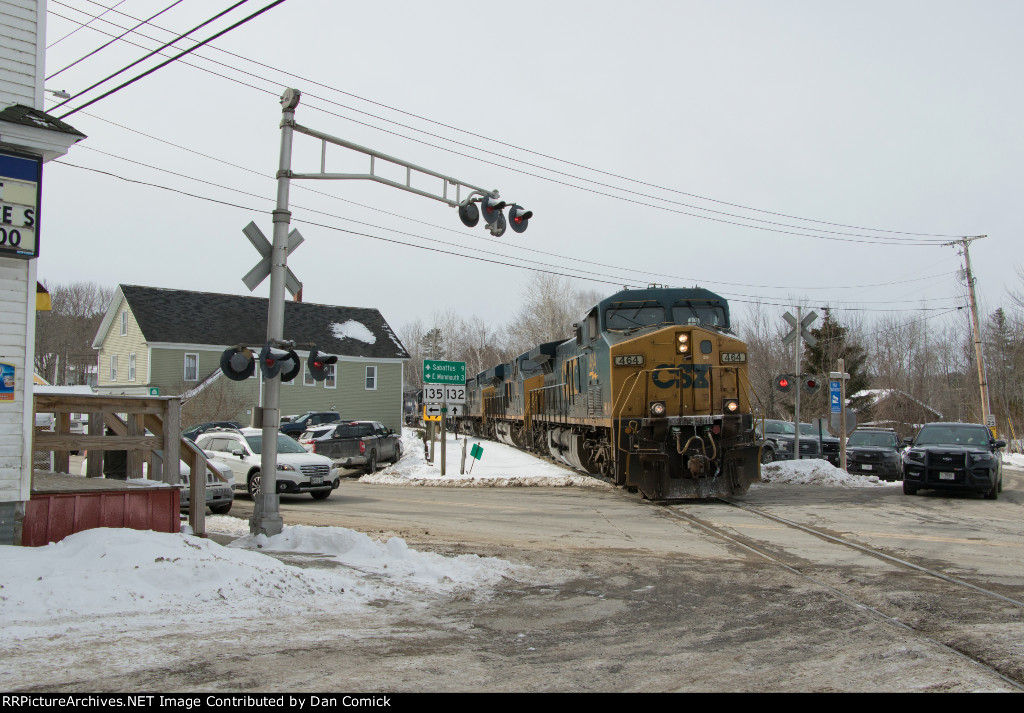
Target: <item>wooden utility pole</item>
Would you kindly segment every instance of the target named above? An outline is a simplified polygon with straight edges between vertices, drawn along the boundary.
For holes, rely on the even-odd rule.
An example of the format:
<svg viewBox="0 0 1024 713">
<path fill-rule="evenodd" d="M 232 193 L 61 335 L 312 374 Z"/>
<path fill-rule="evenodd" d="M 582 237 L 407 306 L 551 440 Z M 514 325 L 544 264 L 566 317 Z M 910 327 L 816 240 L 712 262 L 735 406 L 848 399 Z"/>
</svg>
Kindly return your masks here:
<svg viewBox="0 0 1024 713">
<path fill-rule="evenodd" d="M 981 235 L 962 239 L 953 244 L 961 245 L 965 263 L 965 272 L 968 289 L 972 323 L 973 336 L 978 373 L 982 412 L 982 420 L 986 426 L 994 429 L 995 425 L 991 411 L 986 372 L 983 355 L 983 348 L 975 289 L 975 279 L 972 272 L 969 254 L 969 242 L 988 236 Z"/>
</svg>

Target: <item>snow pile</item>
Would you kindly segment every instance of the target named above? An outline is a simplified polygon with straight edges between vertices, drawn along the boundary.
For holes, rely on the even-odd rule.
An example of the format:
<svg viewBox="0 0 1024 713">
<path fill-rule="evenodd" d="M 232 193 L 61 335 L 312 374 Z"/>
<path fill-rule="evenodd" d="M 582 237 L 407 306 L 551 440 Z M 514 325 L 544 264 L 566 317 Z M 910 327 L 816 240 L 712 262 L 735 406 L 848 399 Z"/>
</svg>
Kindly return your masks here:
<svg viewBox="0 0 1024 713">
<path fill-rule="evenodd" d="M 1002 456 L 1002 460 L 1005 465 L 1020 468 L 1024 468 L 1024 454 L 1017 453 L 1009 454 L 1003 452 Z"/>
<path fill-rule="evenodd" d="M 267 551 L 323 554 L 356 571 L 399 579 L 406 584 L 415 584 L 443 590 L 494 585 L 504 577 L 514 575 L 513 566 L 502 560 L 469 555 L 446 557 L 432 553 L 422 553 L 409 548 L 403 539 L 393 536 L 385 542 L 378 542 L 364 534 L 346 528 L 336 527 L 286 526 L 281 534 L 270 537 L 246 535 L 231 543 L 232 548 L 259 548 Z"/>
<path fill-rule="evenodd" d="M 309 609 L 311 602 L 334 613 L 354 610 L 383 599 L 410 602 L 421 601 L 424 594 L 446 594 L 458 590 L 482 590 L 526 570 L 502 560 L 468 555 L 449 557 L 412 550 L 399 537 L 380 543 L 347 528 L 287 527 L 277 537 L 246 536 L 226 547 L 213 541 L 184 535 L 115 528 L 96 528 L 77 533 L 43 547 L 0 546 L 0 620 L 4 621 L 5 637 L 35 636 L 41 628 L 109 626 L 109 615 L 155 617 L 157 624 L 174 627 L 186 620 L 221 620 L 251 617 L 253 612 L 284 614 Z M 334 559 L 340 566 L 307 568 L 292 566 L 246 546 L 297 553 L 317 553 Z M 211 525 L 234 519 L 224 517 L 211 519 Z M 85 617 L 96 617 L 90 624 L 83 622 Z"/>
<path fill-rule="evenodd" d="M 350 320 L 343 323 L 332 323 L 330 327 L 333 334 L 337 339 L 351 338 L 371 345 L 376 343 L 376 337 L 371 330 L 361 323 L 354 320 Z"/>
<path fill-rule="evenodd" d="M 573 486 L 611 489 L 613 485 L 603 480 L 576 471 L 566 466 L 556 464 L 498 442 L 469 437 L 456 437 L 451 433 L 447 434 L 446 447 L 446 476 L 440 475 L 440 439 L 434 444 L 434 463 L 428 463 L 425 456 L 424 444 L 411 429 L 403 429 L 402 444 L 403 456 L 397 463 L 375 473 L 362 476 L 360 482 L 376 484 L 445 487 L 511 487 L 534 486 L 559 487 Z M 473 445 L 478 445 L 484 450 L 479 461 L 470 456 Z M 464 443 L 466 452 L 465 474 L 460 474 Z"/>
<path fill-rule="evenodd" d="M 798 461 L 793 460 L 776 462 L 762 466 L 761 472 L 762 480 L 766 483 L 778 483 L 847 488 L 900 486 L 900 482 L 892 483 L 882 481 L 876 476 L 852 475 L 830 464 L 826 459 L 803 459 Z"/>
</svg>

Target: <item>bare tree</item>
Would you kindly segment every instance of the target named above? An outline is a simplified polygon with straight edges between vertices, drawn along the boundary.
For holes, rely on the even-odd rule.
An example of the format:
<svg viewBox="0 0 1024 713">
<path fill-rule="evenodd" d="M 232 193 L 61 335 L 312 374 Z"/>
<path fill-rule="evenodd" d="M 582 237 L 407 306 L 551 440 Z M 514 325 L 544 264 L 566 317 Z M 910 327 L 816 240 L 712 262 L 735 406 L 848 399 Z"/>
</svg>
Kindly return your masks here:
<svg viewBox="0 0 1024 713">
<path fill-rule="evenodd" d="M 36 332 L 35 367 L 39 374 L 52 384 L 87 384 L 89 370 L 96 367 L 96 352 L 92 347 L 92 343 L 104 314 L 114 293 L 114 288 L 101 286 L 94 282 L 55 283 L 51 286 L 44 281 L 44 285 L 51 295 L 51 311 L 37 313 Z"/>
<path fill-rule="evenodd" d="M 514 354 L 519 354 L 542 343 L 569 338 L 573 332 L 572 325 L 580 320 L 590 308 L 602 299 L 596 292 L 575 289 L 569 279 L 544 273 L 534 273 L 523 289 L 523 304 L 507 330 L 507 348 Z"/>
</svg>

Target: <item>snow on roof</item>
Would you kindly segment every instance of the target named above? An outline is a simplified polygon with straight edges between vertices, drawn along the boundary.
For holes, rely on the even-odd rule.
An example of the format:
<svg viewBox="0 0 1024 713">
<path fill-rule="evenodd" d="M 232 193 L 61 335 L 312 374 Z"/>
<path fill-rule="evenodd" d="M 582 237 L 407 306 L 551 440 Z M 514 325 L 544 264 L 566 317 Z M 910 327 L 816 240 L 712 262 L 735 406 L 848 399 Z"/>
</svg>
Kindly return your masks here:
<svg viewBox="0 0 1024 713">
<path fill-rule="evenodd" d="M 359 322 L 354 320 L 349 320 L 343 323 L 332 323 L 330 326 L 331 331 L 337 339 L 349 338 L 358 340 L 368 344 L 372 344 L 376 343 L 376 337 L 366 326 Z"/>
<path fill-rule="evenodd" d="M 97 392 L 91 386 L 85 385 L 58 386 L 33 384 L 33 393 L 37 394 L 54 395 L 93 395 Z"/>
</svg>

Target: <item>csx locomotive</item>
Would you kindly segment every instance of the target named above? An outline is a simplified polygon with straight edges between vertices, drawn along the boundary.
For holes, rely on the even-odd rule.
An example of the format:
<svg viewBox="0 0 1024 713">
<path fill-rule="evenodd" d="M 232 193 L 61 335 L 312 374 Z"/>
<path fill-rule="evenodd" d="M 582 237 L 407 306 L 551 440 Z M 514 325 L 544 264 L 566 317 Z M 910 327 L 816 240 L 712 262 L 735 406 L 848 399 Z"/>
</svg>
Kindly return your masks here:
<svg viewBox="0 0 1024 713">
<path fill-rule="evenodd" d="M 541 344 L 508 363 L 496 366 L 467 380 L 467 403 L 459 419 L 460 427 L 478 435 L 551 456 L 580 470 L 613 478 L 615 483 L 652 500 L 720 497 L 745 492 L 751 483 L 760 480 L 760 466 L 751 412 L 746 345 L 731 333 L 728 301 L 708 290 L 653 287 L 617 292 L 591 309 L 570 340 Z"/>
</svg>

